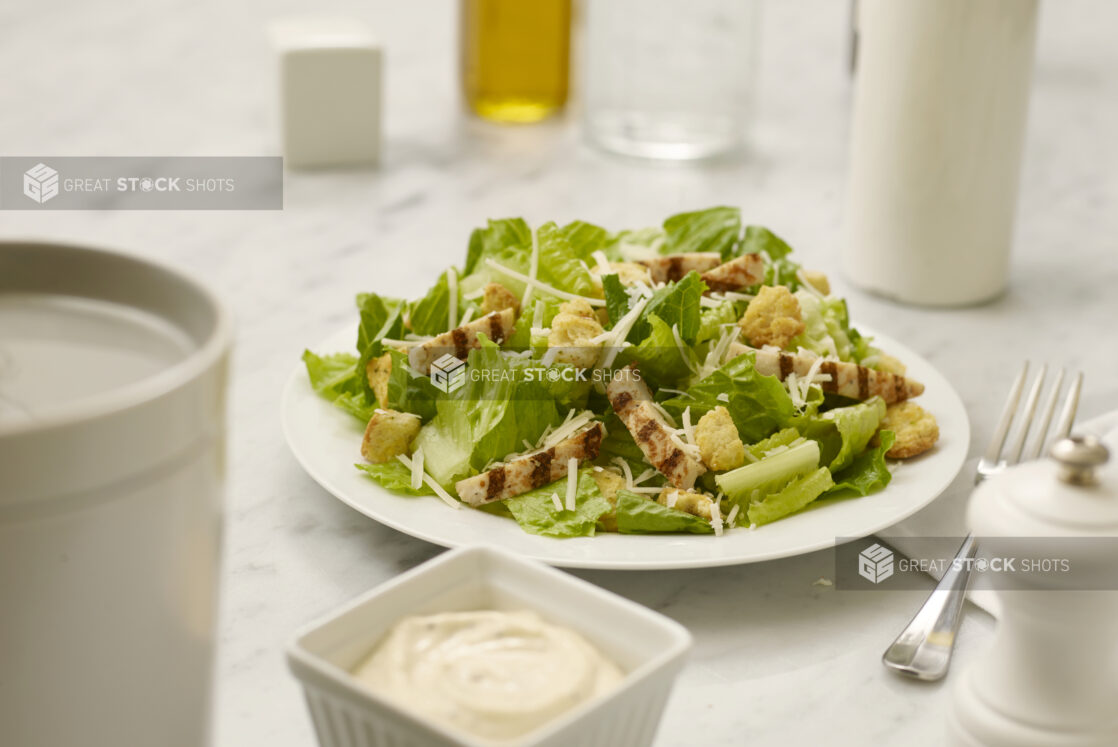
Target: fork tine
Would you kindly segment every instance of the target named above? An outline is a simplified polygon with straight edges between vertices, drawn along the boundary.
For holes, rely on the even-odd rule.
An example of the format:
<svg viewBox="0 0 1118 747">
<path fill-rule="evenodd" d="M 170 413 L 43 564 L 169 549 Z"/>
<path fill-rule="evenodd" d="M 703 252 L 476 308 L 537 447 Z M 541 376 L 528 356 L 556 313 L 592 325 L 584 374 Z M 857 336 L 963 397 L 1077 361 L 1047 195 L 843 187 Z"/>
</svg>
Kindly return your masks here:
<svg viewBox="0 0 1118 747">
<path fill-rule="evenodd" d="M 986 453 L 985 458 L 991 462 L 997 462 L 1009 431 L 1017 405 L 1027 377 L 1030 362 L 1026 361 L 1011 389 L 1004 405 L 1003 410 Z"/>
<path fill-rule="evenodd" d="M 1058 372 L 1055 381 L 1045 404 L 1037 430 L 1034 435 L 1033 446 L 1026 456 L 1027 461 L 1039 458 L 1042 454 L 1048 430 L 1055 412 L 1060 392 L 1066 372 L 1062 367 Z"/>
<path fill-rule="evenodd" d="M 1040 368 L 1031 388 L 1019 423 L 1016 436 L 1012 443 L 1006 459 L 1007 464 L 1012 465 L 1019 462 L 1032 424 L 1036 409 L 1047 373 L 1047 364 L 1043 364 Z"/>
<path fill-rule="evenodd" d="M 1069 434 L 1076 415 L 1083 378 L 1082 372 L 1076 374 L 1069 389 L 1057 428 L 1053 435 L 1053 441 L 1066 437 Z"/>
</svg>

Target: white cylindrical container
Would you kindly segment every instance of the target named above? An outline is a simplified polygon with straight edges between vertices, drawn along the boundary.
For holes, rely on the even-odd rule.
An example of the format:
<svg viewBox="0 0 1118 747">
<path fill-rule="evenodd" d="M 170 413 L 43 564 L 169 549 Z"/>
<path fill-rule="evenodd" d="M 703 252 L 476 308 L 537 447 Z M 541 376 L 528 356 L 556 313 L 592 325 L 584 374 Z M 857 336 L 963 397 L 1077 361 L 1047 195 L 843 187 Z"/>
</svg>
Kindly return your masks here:
<svg viewBox="0 0 1118 747">
<path fill-rule="evenodd" d="M 221 539 L 227 361 L 232 338 L 230 314 L 212 294 L 174 271 L 120 254 L 51 244 L 1 242 L 0 251 L 0 742 L 23 747 L 155 745 L 162 747 L 198 747 L 208 742 L 212 659 Z"/>
<path fill-rule="evenodd" d="M 979 540 L 980 554 L 1012 563 L 1015 583 L 998 593 L 1001 610 L 992 646 L 955 680 L 948 716 L 948 744 L 964 747 L 1112 747 L 1118 743 L 1118 716 L 1113 705 L 1118 688 L 1118 593 L 1114 589 L 1118 552 L 1118 465 L 1109 463 L 1107 449 L 1092 437 L 1078 437 L 1057 442 L 1050 459 L 1036 460 L 1007 469 L 976 488 L 968 508 L 968 524 Z"/>
<path fill-rule="evenodd" d="M 1035 42 L 1038 0 L 860 0 L 858 8 L 858 66 L 855 86 L 850 171 L 846 200 L 843 266 L 847 279 L 866 290 L 906 303 L 949 306 L 981 303 L 997 296 L 1006 289 Z"/>
</svg>

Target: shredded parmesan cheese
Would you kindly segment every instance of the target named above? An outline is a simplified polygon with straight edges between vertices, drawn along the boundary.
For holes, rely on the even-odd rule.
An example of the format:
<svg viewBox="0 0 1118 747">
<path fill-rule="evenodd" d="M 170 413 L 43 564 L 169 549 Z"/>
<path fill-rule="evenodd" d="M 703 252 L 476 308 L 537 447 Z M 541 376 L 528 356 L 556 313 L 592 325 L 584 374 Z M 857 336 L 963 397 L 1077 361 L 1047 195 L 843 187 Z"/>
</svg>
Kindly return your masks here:
<svg viewBox="0 0 1118 747">
<path fill-rule="evenodd" d="M 527 280 L 525 291 L 522 297 L 521 304 L 521 308 L 526 308 L 528 303 L 531 298 L 538 273 L 539 254 L 538 235 L 536 231 L 532 231 L 532 246 L 529 265 L 529 276 L 524 280 Z"/>
<path fill-rule="evenodd" d="M 458 314 L 458 277 L 456 268 L 451 266 L 447 271 L 448 305 L 448 329 L 453 329 L 457 326 Z"/>
<path fill-rule="evenodd" d="M 719 493 L 711 508 L 711 513 L 710 524 L 714 530 L 716 536 L 722 536 L 723 532 L 723 522 L 721 514 L 720 503 L 723 495 Z"/>
<path fill-rule="evenodd" d="M 727 517 L 726 522 L 729 527 L 734 527 L 736 518 L 739 513 L 740 509 L 740 504 L 735 504 L 731 509 Z"/>
<path fill-rule="evenodd" d="M 551 497 L 555 510 L 558 512 L 563 510 L 564 506 L 557 493 L 552 493 Z"/>
<path fill-rule="evenodd" d="M 678 490 L 669 493 L 666 498 L 666 506 L 670 508 L 674 508 L 678 500 L 680 494 Z"/>
<path fill-rule="evenodd" d="M 659 473 L 655 468 L 649 468 L 633 479 L 633 484 L 638 485 L 648 479 L 649 479 Z"/>
<path fill-rule="evenodd" d="M 635 486 L 636 482 L 633 477 L 630 466 L 624 458 L 617 456 L 612 461 L 618 464 L 621 468 L 625 481 L 626 489 L 631 489 Z"/>
<path fill-rule="evenodd" d="M 576 507 L 576 496 L 578 484 L 578 459 L 574 457 L 568 458 L 568 476 L 566 494 L 566 509 L 573 511 Z"/>
<path fill-rule="evenodd" d="M 599 270 L 602 275 L 611 274 L 614 272 L 610 266 L 608 259 L 602 250 L 597 250 L 592 252 L 591 256 L 595 261 Z"/>
<path fill-rule="evenodd" d="M 534 312 L 532 326 L 534 328 L 542 328 L 543 326 L 544 315 L 546 310 L 545 303 L 541 300 L 536 300 L 534 307 Z"/>
<path fill-rule="evenodd" d="M 424 470 L 423 475 L 423 482 L 428 485 L 437 496 L 449 506 L 456 509 L 460 509 L 462 505 L 458 500 L 453 497 L 436 481 L 428 474 Z M 403 454 L 399 454 L 396 458 L 406 467 L 412 470 L 413 464 L 412 460 Z"/>
<path fill-rule="evenodd" d="M 728 403 L 730 398 L 728 393 L 724 392 L 717 395 L 716 399 L 721 402 Z"/>
<path fill-rule="evenodd" d="M 459 326 L 464 326 L 472 320 L 476 307 L 472 306 L 468 306 L 463 314 L 459 323 Z"/>
<path fill-rule="evenodd" d="M 617 322 L 611 331 L 613 338 L 603 348 L 595 368 L 607 368 L 612 365 L 628 334 L 648 302 L 648 298 L 642 298 Z"/>
<path fill-rule="evenodd" d="M 582 300 L 593 306 L 606 306 L 605 300 L 597 298 L 579 295 L 560 290 L 533 277 L 525 275 L 500 264 L 491 259 L 485 259 L 488 265 L 499 272 L 527 284 L 530 290 L 534 287 L 553 296 L 567 300 Z"/>
<path fill-rule="evenodd" d="M 689 354 L 688 348 L 684 344 L 678 329 L 678 324 L 673 324 L 671 329 L 675 343 L 679 352 L 681 358 L 689 370 L 694 373 L 696 370 Z"/>
<path fill-rule="evenodd" d="M 423 469 L 424 455 L 421 445 L 415 451 L 412 457 L 411 478 L 411 488 L 414 490 L 419 490 L 423 482 Z"/>
<path fill-rule="evenodd" d="M 691 421 L 691 417 L 690 406 L 687 406 L 682 414 L 683 427 L 684 435 L 688 444 L 694 445 L 696 444 L 694 431 Z"/>
</svg>

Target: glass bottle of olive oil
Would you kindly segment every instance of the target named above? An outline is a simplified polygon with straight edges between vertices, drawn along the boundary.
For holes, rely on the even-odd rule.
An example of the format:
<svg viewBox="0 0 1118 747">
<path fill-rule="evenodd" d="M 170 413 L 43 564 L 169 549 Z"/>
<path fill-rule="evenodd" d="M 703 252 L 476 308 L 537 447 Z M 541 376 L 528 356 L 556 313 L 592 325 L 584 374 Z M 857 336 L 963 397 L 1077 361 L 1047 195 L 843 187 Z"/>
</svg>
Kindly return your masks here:
<svg viewBox="0 0 1118 747">
<path fill-rule="evenodd" d="M 496 122 L 523 123 L 539 121 L 561 110 L 567 100 L 571 14 L 571 0 L 462 0 L 461 27 L 462 66 L 464 93 L 470 107 L 479 116 Z"/>
</svg>

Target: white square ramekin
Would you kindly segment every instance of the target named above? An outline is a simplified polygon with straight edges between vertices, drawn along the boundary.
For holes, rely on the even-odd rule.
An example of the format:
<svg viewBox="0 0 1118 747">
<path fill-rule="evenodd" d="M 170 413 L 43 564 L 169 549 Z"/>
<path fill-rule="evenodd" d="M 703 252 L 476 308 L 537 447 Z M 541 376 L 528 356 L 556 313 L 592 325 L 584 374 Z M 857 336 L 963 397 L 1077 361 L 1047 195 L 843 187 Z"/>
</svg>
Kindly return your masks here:
<svg viewBox="0 0 1118 747">
<path fill-rule="evenodd" d="M 478 747 L 494 744 L 429 723 L 366 689 L 350 674 L 396 622 L 408 615 L 477 609 L 532 609 L 548 620 L 578 631 L 618 664 L 627 675 L 615 691 L 584 704 L 518 740 L 499 743 L 504 747 L 576 746 L 633 747 L 649 745 L 658 727 L 664 704 L 691 645 L 691 634 L 677 622 L 568 574 L 503 551 L 479 546 L 451 550 L 363 595 L 334 614 L 304 629 L 287 648 L 288 665 L 303 687 L 321 747 L 440 747 L 447 745 Z"/>
</svg>

